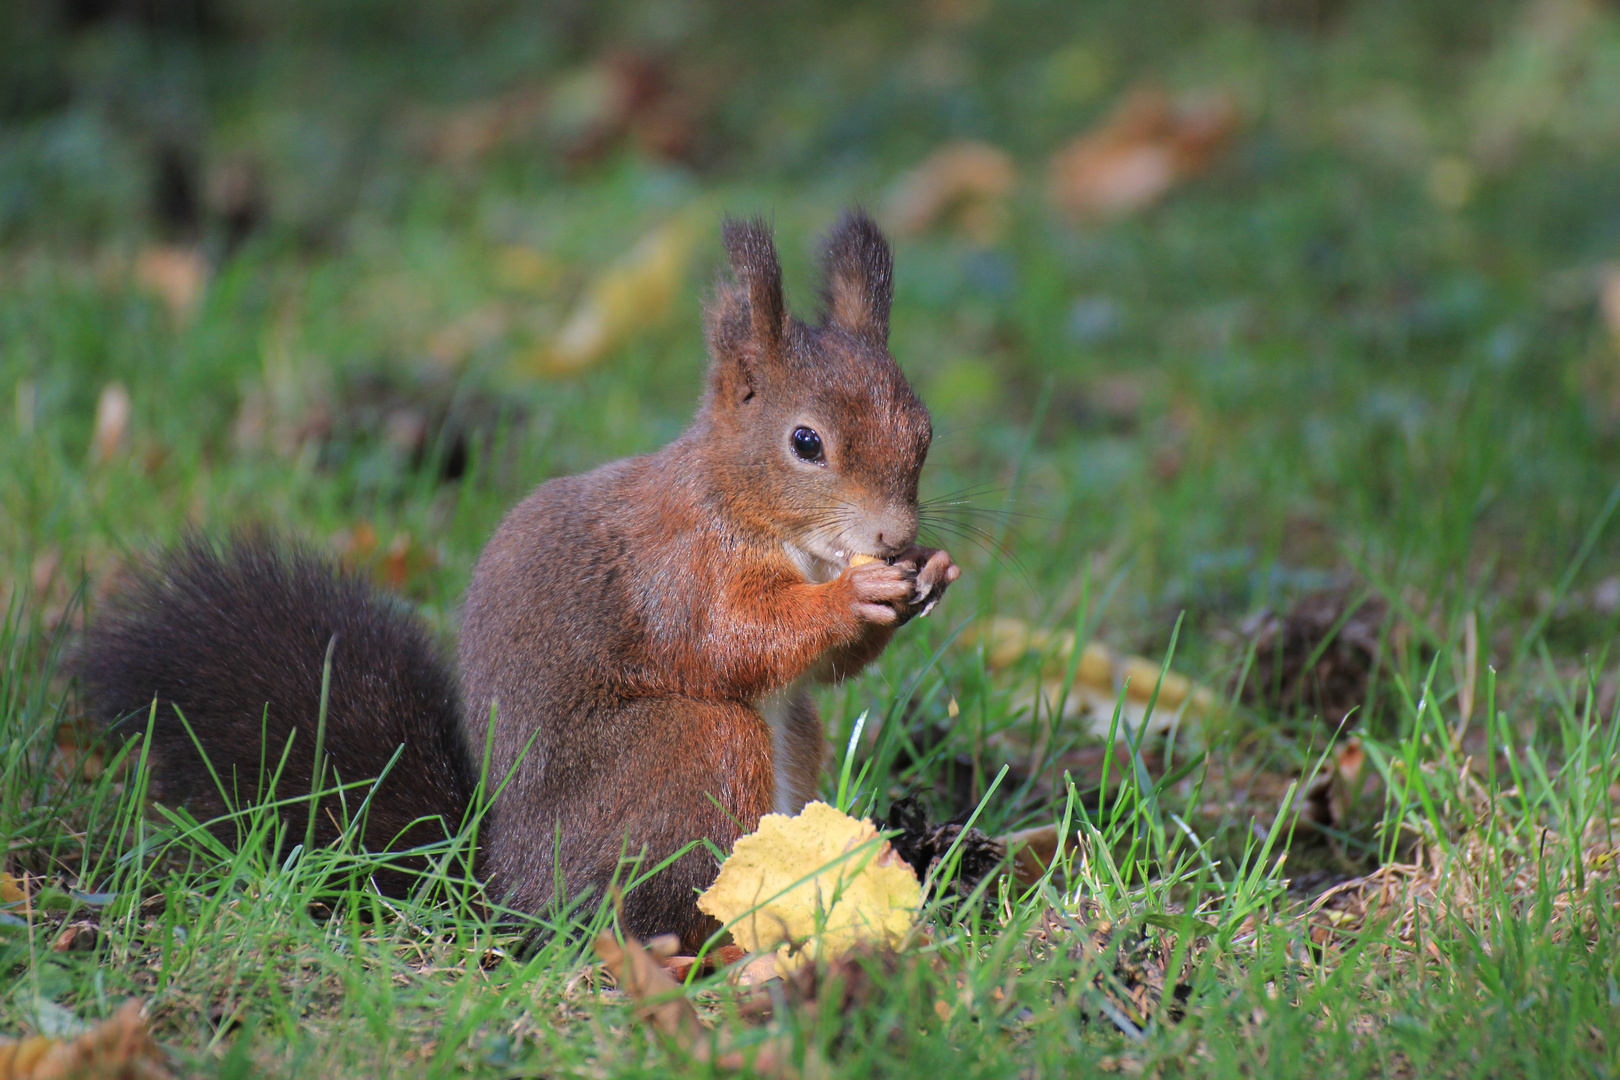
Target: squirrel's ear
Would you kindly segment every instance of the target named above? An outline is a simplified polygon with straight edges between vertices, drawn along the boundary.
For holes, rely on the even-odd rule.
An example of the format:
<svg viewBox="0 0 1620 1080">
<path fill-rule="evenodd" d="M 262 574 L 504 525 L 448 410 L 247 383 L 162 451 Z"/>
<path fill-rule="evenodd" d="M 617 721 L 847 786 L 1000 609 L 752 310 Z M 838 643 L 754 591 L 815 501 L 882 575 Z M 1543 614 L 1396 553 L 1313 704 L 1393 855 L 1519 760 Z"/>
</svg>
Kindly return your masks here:
<svg viewBox="0 0 1620 1080">
<path fill-rule="evenodd" d="M 721 282 L 708 319 L 709 341 L 716 360 L 723 367 L 734 363 L 738 369 L 729 374 L 742 377 L 738 395 L 745 398 L 757 389 L 757 366 L 780 351 L 788 320 L 782 282 L 782 271 L 770 230 L 763 220 L 757 218 L 746 221 L 727 219 L 722 223 L 722 238 L 733 280 Z"/>
<path fill-rule="evenodd" d="M 892 294 L 892 255 L 887 242 L 873 221 L 859 209 L 847 213 L 829 235 L 824 248 L 823 261 L 824 271 L 822 324 L 870 337 L 880 343 L 886 343 Z"/>
</svg>

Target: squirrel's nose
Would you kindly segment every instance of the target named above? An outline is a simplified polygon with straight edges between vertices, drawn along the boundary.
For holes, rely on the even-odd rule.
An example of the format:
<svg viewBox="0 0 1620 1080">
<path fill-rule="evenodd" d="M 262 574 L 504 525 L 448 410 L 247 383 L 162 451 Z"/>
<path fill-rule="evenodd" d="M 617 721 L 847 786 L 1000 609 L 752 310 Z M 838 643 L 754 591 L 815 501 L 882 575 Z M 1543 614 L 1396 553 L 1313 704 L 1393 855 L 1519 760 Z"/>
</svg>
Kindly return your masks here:
<svg viewBox="0 0 1620 1080">
<path fill-rule="evenodd" d="M 888 555 L 897 554 L 915 541 L 918 524 L 916 511 L 912 508 L 892 508 L 872 516 L 867 520 L 874 551 Z"/>
</svg>

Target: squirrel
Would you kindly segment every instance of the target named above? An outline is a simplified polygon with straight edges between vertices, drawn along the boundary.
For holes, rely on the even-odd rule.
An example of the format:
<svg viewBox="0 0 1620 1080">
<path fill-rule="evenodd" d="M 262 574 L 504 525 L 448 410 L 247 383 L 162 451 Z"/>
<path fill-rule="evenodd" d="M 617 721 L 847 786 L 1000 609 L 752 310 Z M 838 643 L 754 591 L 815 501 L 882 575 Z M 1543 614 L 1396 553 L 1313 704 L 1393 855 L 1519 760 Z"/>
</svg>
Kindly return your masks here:
<svg viewBox="0 0 1620 1080">
<path fill-rule="evenodd" d="M 931 417 L 887 349 L 893 255 L 875 223 L 859 211 L 847 212 L 823 245 L 822 315 L 811 325 L 789 314 L 772 233 L 761 220 L 724 222 L 721 235 L 729 266 L 704 314 L 710 360 L 705 391 L 690 427 L 663 449 L 543 483 L 506 515 L 477 560 L 465 598 L 453 673 L 419 619 L 357 577 L 259 533 L 238 534 L 219 545 L 195 535 L 137 571 L 89 625 L 74 664 L 90 716 L 122 733 L 145 734 L 153 700 L 151 755 L 156 797 L 213 816 L 262 794 L 262 778 L 278 771 L 281 796 L 312 791 L 324 667 L 331 656 L 321 775 L 346 782 L 384 777 L 369 797 L 363 835 L 368 850 L 402 849 L 440 839 L 460 828 L 486 764 L 494 796 L 480 830 L 476 872 L 496 899 L 513 911 L 541 913 L 623 882 L 626 856 L 655 871 L 623 895 L 622 927 L 641 938 L 674 933 L 692 948 L 716 928 L 694 901 L 717 873 L 716 857 L 769 812 L 796 813 L 815 796 L 827 747 L 810 688 L 853 676 L 880 654 L 899 625 L 929 610 L 960 571 L 946 552 L 918 545 L 918 481 L 931 441 Z M 345 809 L 329 796 L 318 812 L 316 839 L 332 843 Z M 409 867 L 378 872 L 378 889 L 398 895 L 415 880 Z M 306 802 L 282 810 L 294 832 L 309 820 Z"/>
</svg>

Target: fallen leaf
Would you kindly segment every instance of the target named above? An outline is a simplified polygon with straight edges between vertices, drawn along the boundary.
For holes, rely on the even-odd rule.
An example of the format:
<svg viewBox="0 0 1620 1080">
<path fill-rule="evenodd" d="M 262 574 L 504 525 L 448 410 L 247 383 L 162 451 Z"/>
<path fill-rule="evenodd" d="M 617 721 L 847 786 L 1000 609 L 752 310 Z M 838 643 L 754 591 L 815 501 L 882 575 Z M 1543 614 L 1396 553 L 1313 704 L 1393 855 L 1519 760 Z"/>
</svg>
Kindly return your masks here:
<svg viewBox="0 0 1620 1080">
<path fill-rule="evenodd" d="M 64 926 L 53 941 L 51 948 L 53 952 L 88 951 L 94 948 L 98 938 L 98 930 L 95 924 L 87 921 L 77 921 Z"/>
<path fill-rule="evenodd" d="M 1004 151 L 987 143 L 966 141 L 944 144 L 898 180 L 888 194 L 885 220 L 896 233 L 907 235 L 923 232 L 947 218 L 953 218 L 965 232 L 981 243 L 992 242 L 1004 229 L 1008 216 L 1005 201 L 1018 179 L 1011 157 Z"/>
<path fill-rule="evenodd" d="M 766 814 L 755 832 L 739 839 L 712 886 L 698 898 L 698 908 L 728 924 L 737 943 L 754 954 L 776 949 L 779 967 L 786 972 L 810 958 L 835 956 L 866 940 L 897 945 L 910 929 L 921 900 L 921 887 L 914 873 L 868 821 L 853 818 L 822 802 L 812 802 L 798 815 Z"/>
<path fill-rule="evenodd" d="M 601 274 L 590 286 L 555 339 L 535 355 L 535 365 L 548 374 L 573 374 L 591 365 L 639 331 L 665 320 L 687 271 L 694 245 L 695 231 L 690 221 L 678 218 L 645 235 L 625 257 Z"/>
<path fill-rule="evenodd" d="M 760 986 L 783 975 L 774 953 L 755 957 L 737 969 L 727 980 L 734 984 L 743 987 Z"/>
<path fill-rule="evenodd" d="M 1061 845 L 1063 855 L 1078 848 L 1078 832 L 1072 832 L 1065 838 L 1066 843 L 1060 845 L 1057 824 L 1050 824 L 1001 835 L 997 840 L 1012 858 L 1012 871 L 1014 879 L 1021 888 L 1029 888 L 1038 883 L 1052 864 L 1059 859 Z"/>
<path fill-rule="evenodd" d="M 1052 158 L 1051 192 L 1054 203 L 1075 218 L 1112 217 L 1140 210 L 1160 200 L 1175 184 L 1203 171 L 1229 141 L 1237 126 L 1238 114 L 1232 99 L 1222 91 L 1206 92 L 1174 100 L 1161 89 L 1149 86 L 1133 90 L 1099 127 L 1069 143 Z"/>
<path fill-rule="evenodd" d="M 25 902 L 28 898 L 28 894 L 20 881 L 8 872 L 0 872 L 0 902 L 8 904 Z"/>
<path fill-rule="evenodd" d="M 727 967 L 745 959 L 747 955 L 746 951 L 735 945 L 723 945 L 701 957 L 686 955 L 671 956 L 662 961 L 664 968 L 677 983 L 684 983 L 696 968 L 699 976 L 706 976 L 721 968 Z"/>
<path fill-rule="evenodd" d="M 628 937 L 621 943 L 608 933 L 596 938 L 595 949 L 620 989 L 636 1002 L 638 1018 L 691 1053 L 702 1042 L 706 1042 L 706 1031 L 692 1005 L 684 996 L 680 986 L 666 969 L 663 962 L 674 950 L 665 939 L 653 939 L 645 948 L 635 937 Z"/>
<path fill-rule="evenodd" d="M 113 1016 L 69 1041 L 35 1035 L 21 1040 L 0 1040 L 0 1080 L 173 1080 L 162 1050 L 152 1039 L 143 1018 L 141 1003 L 132 997 Z"/>
<path fill-rule="evenodd" d="M 369 521 L 361 520 L 346 531 L 338 534 L 334 539 L 333 544 L 347 565 L 354 565 L 369 558 L 377 548 L 378 538 L 375 528 Z"/>
<path fill-rule="evenodd" d="M 98 463 L 105 463 L 115 457 L 126 446 L 131 409 L 131 400 L 128 391 L 120 382 L 106 384 L 98 399 L 91 443 L 91 458 Z"/>
<path fill-rule="evenodd" d="M 394 591 L 402 591 L 414 576 L 436 565 L 436 558 L 433 549 L 414 544 L 410 534 L 403 532 L 397 534 L 387 549 L 380 568 L 380 577 Z"/>
<path fill-rule="evenodd" d="M 757 1045 L 748 1053 L 726 1046 L 730 1041 L 722 1031 L 718 1036 L 704 1025 L 666 966 L 679 942 L 673 936 L 650 940 L 645 946 L 631 936 L 620 942 L 611 935 L 602 933 L 595 941 L 595 949 L 617 985 L 636 1005 L 637 1018 L 661 1035 L 671 1048 L 703 1063 L 711 1060 L 721 1068 L 732 1070 L 748 1068 L 760 1076 L 789 1080 L 799 1075 L 791 1064 L 792 1038 L 779 1035 Z"/>
<path fill-rule="evenodd" d="M 1604 324 L 1617 350 L 1620 350 L 1620 262 L 1605 263 L 1600 269 L 1598 290 L 1599 306 Z"/>
<path fill-rule="evenodd" d="M 1165 671 L 1160 684 L 1161 663 L 1139 656 L 1120 656 L 1099 642 L 1087 642 L 1081 649 L 1068 692 L 1064 694 L 1064 683 L 1075 648 L 1074 632 L 1045 630 L 1014 617 L 998 617 L 967 638 L 984 646 L 987 666 L 993 671 L 1012 666 L 1032 654 L 1041 660 L 1040 703 L 1042 716 L 1050 716 L 1062 702 L 1063 718 L 1088 717 L 1091 733 L 1107 738 L 1116 704 L 1120 705 L 1121 728 L 1128 723 L 1133 731 L 1164 732 L 1184 717 L 1209 718 L 1217 711 L 1215 694 L 1175 671 Z M 1035 693 L 1025 690 L 1015 704 L 1029 709 L 1035 705 Z M 1156 686 L 1159 692 L 1151 717 L 1146 710 Z"/>
<path fill-rule="evenodd" d="M 190 316 L 202 294 L 209 272 L 207 261 L 198 248 L 172 245 L 152 245 L 142 250 L 136 258 L 135 277 L 137 283 L 161 299 L 173 315 L 182 320 Z"/>
</svg>

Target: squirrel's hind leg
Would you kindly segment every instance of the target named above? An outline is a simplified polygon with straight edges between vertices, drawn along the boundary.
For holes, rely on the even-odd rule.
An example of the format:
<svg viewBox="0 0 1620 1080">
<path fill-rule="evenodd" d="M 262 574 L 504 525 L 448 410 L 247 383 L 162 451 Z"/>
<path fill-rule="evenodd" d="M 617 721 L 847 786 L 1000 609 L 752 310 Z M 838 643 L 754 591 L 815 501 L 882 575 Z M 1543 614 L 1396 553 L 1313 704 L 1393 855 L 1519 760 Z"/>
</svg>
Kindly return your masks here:
<svg viewBox="0 0 1620 1080">
<path fill-rule="evenodd" d="M 737 837 L 756 828 L 761 815 L 773 809 L 774 780 L 770 731 L 758 712 L 743 703 L 674 697 L 634 698 L 616 705 L 611 718 L 593 717 L 592 731 L 611 728 L 617 737 L 616 751 L 592 762 L 588 771 L 568 769 L 555 755 L 547 764 L 543 799 L 557 811 L 536 813 L 535 804 L 498 806 L 490 846 L 490 866 L 496 880 L 510 883 L 506 902 L 516 908 L 541 911 L 552 901 L 558 869 L 570 897 L 590 893 L 585 905 L 593 910 L 614 883 L 623 888 L 688 845 L 694 845 L 662 871 L 624 891 L 621 929 L 642 939 L 674 933 L 688 950 L 699 947 L 718 926 L 696 908 L 696 895 L 713 883 L 719 864 L 713 849 L 728 853 Z"/>
</svg>

